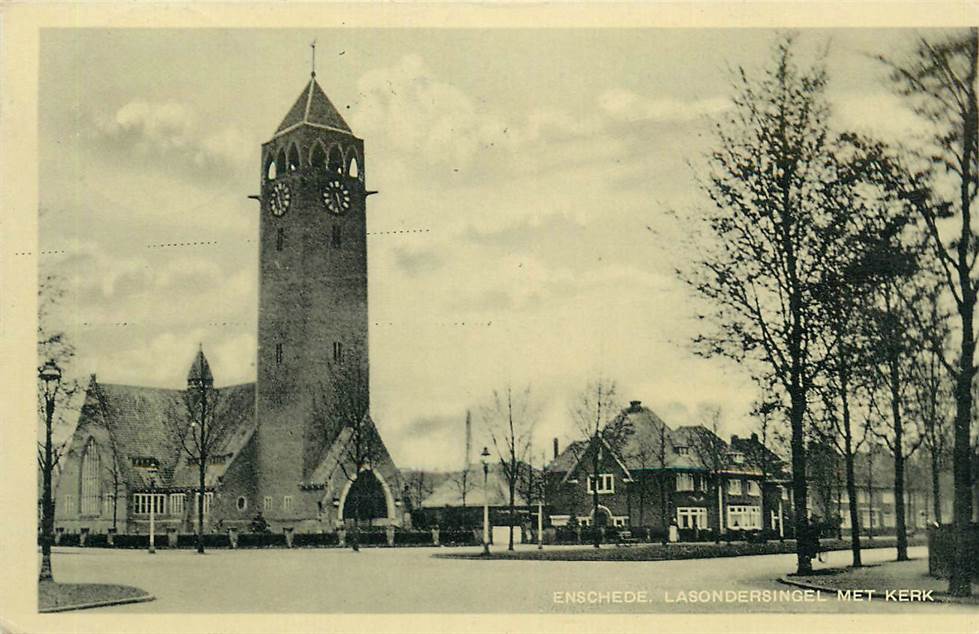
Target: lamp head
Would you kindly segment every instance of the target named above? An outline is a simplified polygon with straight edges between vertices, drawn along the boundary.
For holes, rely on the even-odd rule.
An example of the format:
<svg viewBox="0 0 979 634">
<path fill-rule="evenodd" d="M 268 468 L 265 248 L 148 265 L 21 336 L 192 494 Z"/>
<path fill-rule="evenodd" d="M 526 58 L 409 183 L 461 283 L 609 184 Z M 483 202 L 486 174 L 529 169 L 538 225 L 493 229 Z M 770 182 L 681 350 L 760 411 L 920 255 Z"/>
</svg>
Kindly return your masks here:
<svg viewBox="0 0 979 634">
<path fill-rule="evenodd" d="M 49 360 L 40 367 L 38 375 L 44 386 L 45 394 L 48 398 L 52 398 L 56 393 L 62 377 L 62 371 L 53 360 Z"/>
</svg>

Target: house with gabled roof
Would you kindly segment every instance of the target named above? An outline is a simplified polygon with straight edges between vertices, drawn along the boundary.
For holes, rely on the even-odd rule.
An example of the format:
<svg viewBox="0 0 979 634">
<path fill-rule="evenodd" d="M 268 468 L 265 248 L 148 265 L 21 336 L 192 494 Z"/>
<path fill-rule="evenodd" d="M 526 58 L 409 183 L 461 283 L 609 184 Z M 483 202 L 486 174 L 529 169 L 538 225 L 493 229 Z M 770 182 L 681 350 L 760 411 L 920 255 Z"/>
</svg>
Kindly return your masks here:
<svg viewBox="0 0 979 634">
<path fill-rule="evenodd" d="M 730 445 L 704 426 L 669 427 L 654 411 L 633 400 L 608 426 L 626 430 L 614 444 L 600 434 L 598 440 L 573 442 L 547 466 L 548 498 L 552 524 L 559 526 L 575 521 L 585 525 L 614 526 L 624 528 L 646 528 L 657 534 L 666 534 L 671 524 L 675 524 L 683 537 L 732 531 L 784 531 L 790 507 L 781 503 L 784 488 L 777 476 L 785 471 L 781 460 L 769 464 L 769 478 L 759 464 L 759 456 L 775 456 L 759 453 L 757 435 L 745 443 L 735 437 Z M 597 480 L 592 472 L 592 458 L 595 451 L 599 453 L 599 472 Z M 600 500 L 597 518 L 594 511 L 593 494 L 596 489 Z"/>
</svg>

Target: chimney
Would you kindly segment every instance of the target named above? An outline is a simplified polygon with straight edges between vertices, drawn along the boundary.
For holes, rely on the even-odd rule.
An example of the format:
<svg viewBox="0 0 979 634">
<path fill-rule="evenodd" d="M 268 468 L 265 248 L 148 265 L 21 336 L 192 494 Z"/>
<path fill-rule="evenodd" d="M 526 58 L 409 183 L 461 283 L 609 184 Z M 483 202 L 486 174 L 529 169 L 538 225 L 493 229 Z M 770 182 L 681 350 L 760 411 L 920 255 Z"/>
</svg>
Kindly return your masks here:
<svg viewBox="0 0 979 634">
<path fill-rule="evenodd" d="M 737 435 L 732 435 L 731 438 L 731 444 L 733 445 L 737 443 L 739 439 Z"/>
<path fill-rule="evenodd" d="M 641 411 L 641 400 L 630 400 L 629 412 L 633 413 Z"/>
<path fill-rule="evenodd" d="M 559 453 L 559 445 L 557 437 L 553 437 L 553 458 L 555 459 L 558 457 Z"/>
<path fill-rule="evenodd" d="M 758 435 L 756 432 L 752 432 L 750 437 L 752 442 L 758 443 Z"/>
</svg>

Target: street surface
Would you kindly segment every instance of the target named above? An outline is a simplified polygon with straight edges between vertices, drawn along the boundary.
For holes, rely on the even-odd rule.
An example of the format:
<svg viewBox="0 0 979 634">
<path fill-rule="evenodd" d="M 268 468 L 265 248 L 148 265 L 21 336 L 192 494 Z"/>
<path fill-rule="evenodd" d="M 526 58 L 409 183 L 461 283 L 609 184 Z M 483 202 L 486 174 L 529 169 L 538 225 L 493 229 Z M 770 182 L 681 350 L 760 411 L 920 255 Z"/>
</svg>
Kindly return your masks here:
<svg viewBox="0 0 979 634">
<path fill-rule="evenodd" d="M 917 613 L 948 614 L 960 612 L 976 616 L 979 608 L 944 604 L 838 601 L 835 596 L 823 596 L 823 601 L 749 599 L 722 598 L 695 603 L 676 603 L 680 594 L 701 591 L 790 591 L 774 580 L 793 569 L 794 555 L 778 555 L 649 562 L 571 562 L 445 559 L 431 556 L 437 553 L 478 552 L 478 548 L 365 548 L 359 553 L 338 549 L 213 550 L 202 556 L 191 550 L 160 550 L 153 556 L 144 551 L 56 548 L 52 560 L 57 581 L 125 584 L 139 587 L 158 597 L 153 602 L 95 609 L 99 613 L 247 612 L 318 613 L 340 612 L 351 613 L 570 613 L 725 612 Z M 894 559 L 893 548 L 865 551 L 866 564 Z M 843 566 L 849 561 L 849 552 L 833 552 L 820 567 Z M 927 557 L 926 547 L 911 548 L 911 557 Z"/>
</svg>

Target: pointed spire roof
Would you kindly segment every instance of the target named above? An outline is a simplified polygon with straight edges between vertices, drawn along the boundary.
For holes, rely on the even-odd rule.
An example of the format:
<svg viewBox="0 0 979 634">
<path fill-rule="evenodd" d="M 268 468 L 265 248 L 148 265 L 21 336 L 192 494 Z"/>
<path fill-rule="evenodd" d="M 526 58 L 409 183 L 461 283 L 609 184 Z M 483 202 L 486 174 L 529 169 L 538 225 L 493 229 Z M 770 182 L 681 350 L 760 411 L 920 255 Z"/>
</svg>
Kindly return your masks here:
<svg viewBox="0 0 979 634">
<path fill-rule="evenodd" d="M 313 72 L 307 85 L 276 130 L 275 136 L 304 124 L 352 134 L 350 128 L 317 82 Z"/>
<path fill-rule="evenodd" d="M 199 344 L 199 349 L 188 373 L 187 381 L 189 385 L 199 384 L 201 382 L 208 385 L 213 384 L 213 376 L 210 369 L 209 364 L 203 352 L 202 344 Z"/>
</svg>

